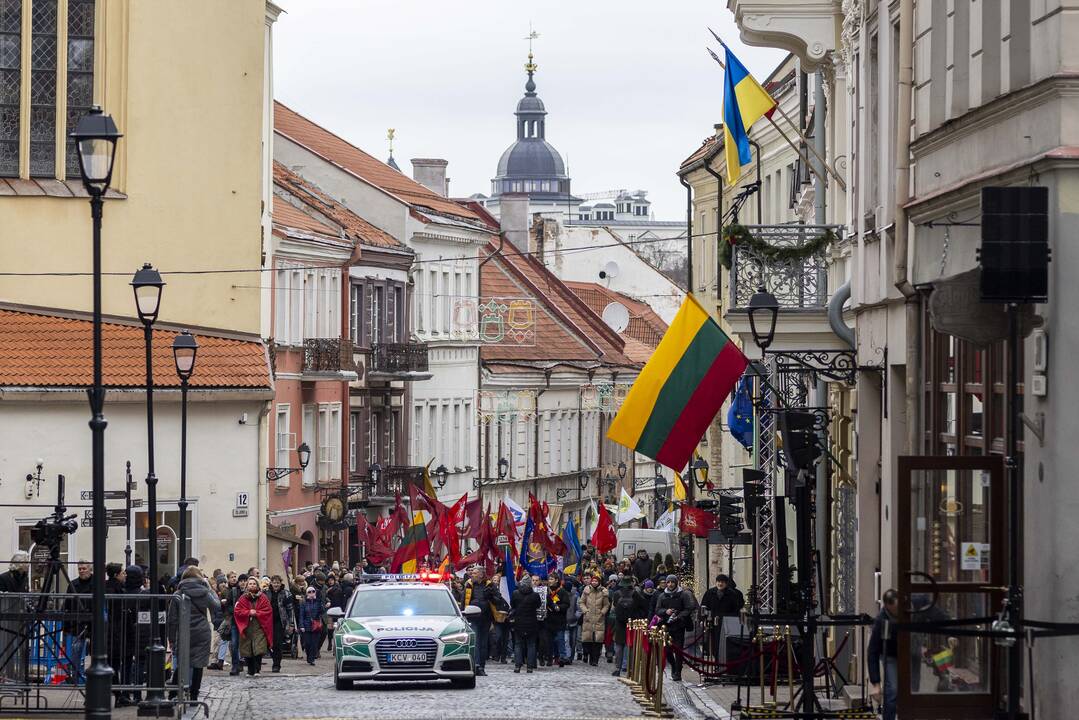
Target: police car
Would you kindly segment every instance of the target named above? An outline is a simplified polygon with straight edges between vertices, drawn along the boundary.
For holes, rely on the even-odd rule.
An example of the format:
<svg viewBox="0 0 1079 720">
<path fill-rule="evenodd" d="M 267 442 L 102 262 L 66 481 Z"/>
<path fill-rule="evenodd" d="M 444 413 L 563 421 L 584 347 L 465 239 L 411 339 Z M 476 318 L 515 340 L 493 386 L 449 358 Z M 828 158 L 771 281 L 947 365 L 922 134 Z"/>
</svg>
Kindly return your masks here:
<svg viewBox="0 0 1079 720">
<path fill-rule="evenodd" d="M 475 635 L 468 620 L 469 616 L 481 612 L 477 606 L 460 610 L 448 587 L 435 572 L 412 575 L 364 575 L 344 610 L 333 608 L 328 612 L 335 620 L 335 684 L 338 690 L 350 689 L 355 681 L 425 681 L 449 679 L 454 687 L 474 688 L 476 683 L 473 659 Z"/>
</svg>

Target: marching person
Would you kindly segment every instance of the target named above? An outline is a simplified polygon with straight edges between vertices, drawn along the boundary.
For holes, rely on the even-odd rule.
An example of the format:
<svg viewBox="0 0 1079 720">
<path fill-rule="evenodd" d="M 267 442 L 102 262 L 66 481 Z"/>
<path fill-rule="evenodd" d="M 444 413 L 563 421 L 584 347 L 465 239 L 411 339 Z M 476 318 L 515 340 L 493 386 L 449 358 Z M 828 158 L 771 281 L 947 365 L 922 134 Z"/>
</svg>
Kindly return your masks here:
<svg viewBox="0 0 1079 720">
<path fill-rule="evenodd" d="M 881 703 L 882 720 L 895 720 L 896 712 L 898 677 L 898 656 L 897 631 L 893 626 L 898 620 L 898 592 L 889 588 L 882 597 L 883 607 L 874 622 L 867 650 L 870 697 Z M 881 667 L 883 663 L 883 698 L 882 700 Z"/>
<path fill-rule="evenodd" d="M 637 550 L 636 557 L 632 564 L 632 572 L 639 584 L 652 577 L 653 565 L 653 561 L 649 558 L 648 551 L 644 549 Z"/>
<path fill-rule="evenodd" d="M 273 611 L 269 598 L 260 590 L 259 579 L 255 576 L 250 576 L 247 580 L 245 591 L 234 606 L 234 617 L 240 637 L 239 644 L 240 655 L 246 659 L 248 676 L 256 676 L 260 674 L 263 657 L 269 650 L 273 642 Z"/>
<path fill-rule="evenodd" d="M 481 608 L 481 613 L 469 619 L 476 634 L 476 642 L 474 663 L 476 667 L 476 676 L 486 676 L 485 667 L 488 654 L 488 644 L 493 617 L 491 608 L 498 591 L 486 577 L 485 569 L 481 566 L 476 566 L 472 571 L 470 580 L 465 584 L 464 593 L 464 607 L 471 605 Z"/>
<path fill-rule="evenodd" d="M 527 661 L 527 673 L 533 673 L 537 662 L 537 636 L 539 629 L 539 611 L 541 603 L 540 595 L 534 591 L 531 576 L 525 575 L 521 579 L 511 598 L 512 616 L 515 636 L 514 659 L 514 672 L 519 673 L 523 664 Z"/>
<path fill-rule="evenodd" d="M 646 601 L 642 593 L 638 591 L 634 585 L 634 579 L 631 574 L 621 579 L 617 590 L 612 597 L 612 613 L 614 617 L 613 635 L 615 668 L 611 675 L 618 677 L 625 669 L 626 658 L 625 651 L 629 621 L 643 618 L 646 612 Z"/>
<path fill-rule="evenodd" d="M 611 606 L 611 602 L 607 592 L 601 585 L 599 576 L 594 575 L 589 578 L 588 583 L 579 600 L 579 607 L 583 615 L 580 623 L 581 641 L 585 649 L 585 660 L 592 666 L 597 666 L 603 645 L 605 625 L 605 620 Z"/>
<path fill-rule="evenodd" d="M 547 608 L 547 615 L 545 621 L 550 656 L 547 660 L 548 667 L 554 662 L 559 667 L 563 667 L 568 656 L 566 645 L 566 632 L 567 612 L 569 605 L 567 594 L 557 573 L 553 573 L 548 580 L 548 588 L 546 604 Z"/>
<path fill-rule="evenodd" d="M 308 586 L 305 599 L 300 606 L 298 622 L 302 644 L 308 664 L 313 666 L 320 647 L 322 624 L 321 620 L 323 611 L 322 604 L 319 600 L 316 588 Z"/>
<path fill-rule="evenodd" d="M 282 649 L 287 637 L 295 631 L 295 616 L 294 601 L 290 590 L 284 586 L 282 578 L 275 574 L 270 579 L 270 587 L 267 595 L 273 609 L 273 639 L 270 645 L 270 652 L 272 660 L 271 672 L 280 673 L 282 658 Z"/>
<path fill-rule="evenodd" d="M 182 574 L 174 596 L 177 600 L 182 596 L 186 596 L 191 601 L 191 610 L 188 622 L 189 629 L 188 658 L 190 673 L 188 680 L 191 700 L 198 701 L 204 668 L 208 665 L 209 661 L 212 628 L 207 619 L 207 612 L 220 607 L 220 602 L 217 595 L 201 572 L 197 565 L 189 564 Z M 175 652 L 179 628 L 179 601 L 170 602 L 167 614 L 168 638 Z M 174 668 L 178 666 L 174 656 Z"/>
<path fill-rule="evenodd" d="M 686 630 L 692 630 L 692 617 L 697 608 L 697 603 L 690 593 L 679 588 L 678 576 L 672 574 L 667 576 L 664 590 L 656 599 L 655 612 L 666 627 L 670 638 L 670 646 L 667 652 L 667 657 L 673 681 L 681 681 L 682 658 L 674 648 L 681 650 L 684 644 Z"/>
</svg>

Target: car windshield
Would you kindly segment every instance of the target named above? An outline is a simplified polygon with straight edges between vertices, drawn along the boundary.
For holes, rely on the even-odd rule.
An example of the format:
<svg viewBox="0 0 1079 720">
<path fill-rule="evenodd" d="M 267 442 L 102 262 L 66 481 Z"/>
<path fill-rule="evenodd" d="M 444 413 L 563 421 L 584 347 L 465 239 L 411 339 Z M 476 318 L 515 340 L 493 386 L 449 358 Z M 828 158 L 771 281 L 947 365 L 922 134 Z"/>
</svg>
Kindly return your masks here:
<svg viewBox="0 0 1079 720">
<path fill-rule="evenodd" d="M 381 589 L 377 591 L 363 591 L 356 593 L 350 612 L 350 617 L 403 616 L 443 616 L 456 614 L 456 608 L 449 594 L 442 589 L 401 588 L 399 589 Z"/>
</svg>

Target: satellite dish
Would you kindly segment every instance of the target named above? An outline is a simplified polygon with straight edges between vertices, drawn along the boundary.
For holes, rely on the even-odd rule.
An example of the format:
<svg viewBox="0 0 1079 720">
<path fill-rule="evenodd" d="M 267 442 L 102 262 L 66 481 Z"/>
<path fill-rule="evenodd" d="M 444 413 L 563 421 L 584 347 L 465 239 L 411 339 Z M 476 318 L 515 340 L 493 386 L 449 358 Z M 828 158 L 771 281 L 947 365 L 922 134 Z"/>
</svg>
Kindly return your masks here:
<svg viewBox="0 0 1079 720">
<path fill-rule="evenodd" d="M 602 279 L 613 279 L 618 277 L 620 273 L 620 266 L 614 261 L 610 261 L 605 264 L 603 268 L 599 273 L 599 277 Z"/>
<path fill-rule="evenodd" d="M 627 328 L 630 318 L 629 310 L 622 304 L 618 302 L 610 302 L 604 309 L 601 316 L 603 321 L 616 333 L 621 333 Z"/>
</svg>

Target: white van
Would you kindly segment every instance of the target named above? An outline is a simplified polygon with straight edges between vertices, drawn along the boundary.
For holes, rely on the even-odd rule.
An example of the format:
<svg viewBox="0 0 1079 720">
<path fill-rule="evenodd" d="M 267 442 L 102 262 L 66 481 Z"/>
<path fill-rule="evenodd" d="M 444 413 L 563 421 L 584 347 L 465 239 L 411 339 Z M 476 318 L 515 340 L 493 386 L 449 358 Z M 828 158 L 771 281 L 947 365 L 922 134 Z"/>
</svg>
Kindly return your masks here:
<svg viewBox="0 0 1079 720">
<path fill-rule="evenodd" d="M 662 556 L 669 554 L 677 558 L 678 554 L 677 540 L 678 536 L 676 532 L 671 532 L 664 530 L 628 528 L 617 530 L 617 538 L 616 555 L 618 559 L 627 558 L 633 559 L 639 550 L 646 550 L 651 559 L 657 552 Z"/>
</svg>

